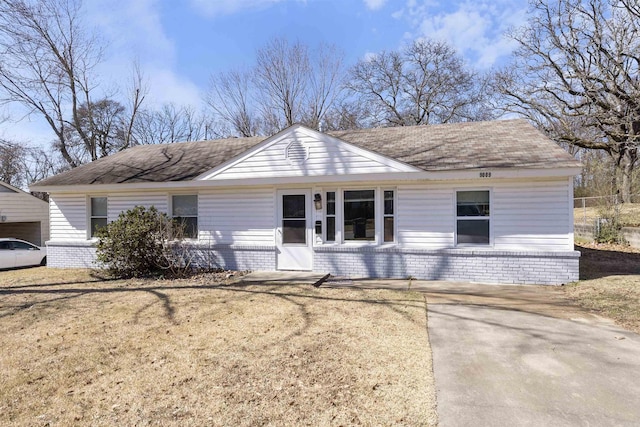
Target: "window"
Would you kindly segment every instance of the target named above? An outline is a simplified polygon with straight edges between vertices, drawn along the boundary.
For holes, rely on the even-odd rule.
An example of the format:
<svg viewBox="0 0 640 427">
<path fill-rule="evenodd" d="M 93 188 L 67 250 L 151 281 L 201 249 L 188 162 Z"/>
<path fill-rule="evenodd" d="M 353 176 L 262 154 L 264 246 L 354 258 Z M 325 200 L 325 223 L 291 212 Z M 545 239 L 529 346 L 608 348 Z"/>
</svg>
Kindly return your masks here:
<svg viewBox="0 0 640 427">
<path fill-rule="evenodd" d="M 107 197 L 90 197 L 90 237 L 94 237 L 96 232 L 107 225 Z"/>
<path fill-rule="evenodd" d="M 282 207 L 283 211 L 282 216 L 283 227 L 282 228 L 283 232 L 282 241 L 283 244 L 302 244 L 306 245 L 307 239 L 306 226 L 307 222 L 306 215 L 306 202 L 304 193 L 299 195 L 282 195 Z"/>
<path fill-rule="evenodd" d="M 390 190 L 384 190 L 384 200 L 383 223 L 383 242 L 394 242 L 394 191 Z"/>
<path fill-rule="evenodd" d="M 490 196 L 489 191 L 458 191 L 456 203 L 457 227 L 456 225 L 457 244 L 483 244 L 488 245 L 490 242 L 489 228 L 490 222 Z"/>
<path fill-rule="evenodd" d="M 375 190 L 357 190 L 355 191 L 344 191 L 344 239 L 348 240 L 375 241 Z"/>
<path fill-rule="evenodd" d="M 40 250 L 39 248 L 31 244 L 24 242 L 18 241 L 14 241 L 12 242 L 13 246 L 13 249 L 18 250 Z"/>
<path fill-rule="evenodd" d="M 332 191 L 326 193 L 326 241 L 331 242 L 335 242 L 336 228 L 336 193 Z"/>
<path fill-rule="evenodd" d="M 198 238 L 198 199 L 197 195 L 174 195 L 172 198 L 172 217 L 184 226 L 184 236 L 188 238 Z"/>
</svg>

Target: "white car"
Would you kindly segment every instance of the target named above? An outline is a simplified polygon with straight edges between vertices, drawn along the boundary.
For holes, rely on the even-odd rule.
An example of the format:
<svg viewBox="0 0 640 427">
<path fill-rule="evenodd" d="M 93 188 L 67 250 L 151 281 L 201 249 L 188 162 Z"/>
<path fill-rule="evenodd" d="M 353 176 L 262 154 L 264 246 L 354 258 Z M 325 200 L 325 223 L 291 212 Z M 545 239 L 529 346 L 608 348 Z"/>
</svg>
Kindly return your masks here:
<svg viewBox="0 0 640 427">
<path fill-rule="evenodd" d="M 11 238 L 0 238 L 0 269 L 40 265 L 46 265 L 46 258 L 47 252 L 45 247 L 39 247 L 22 240 Z"/>
</svg>

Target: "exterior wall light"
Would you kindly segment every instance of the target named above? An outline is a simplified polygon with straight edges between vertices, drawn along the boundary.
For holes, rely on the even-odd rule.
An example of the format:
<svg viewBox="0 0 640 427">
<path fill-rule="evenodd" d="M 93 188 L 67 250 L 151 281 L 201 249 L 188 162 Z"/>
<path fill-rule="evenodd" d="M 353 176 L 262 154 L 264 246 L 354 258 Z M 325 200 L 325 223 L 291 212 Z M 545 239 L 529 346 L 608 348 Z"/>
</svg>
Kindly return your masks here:
<svg viewBox="0 0 640 427">
<path fill-rule="evenodd" d="M 318 210 L 322 209 L 322 200 L 321 195 L 320 193 L 316 193 L 315 195 L 314 193 L 314 205 L 316 210 Z"/>
</svg>

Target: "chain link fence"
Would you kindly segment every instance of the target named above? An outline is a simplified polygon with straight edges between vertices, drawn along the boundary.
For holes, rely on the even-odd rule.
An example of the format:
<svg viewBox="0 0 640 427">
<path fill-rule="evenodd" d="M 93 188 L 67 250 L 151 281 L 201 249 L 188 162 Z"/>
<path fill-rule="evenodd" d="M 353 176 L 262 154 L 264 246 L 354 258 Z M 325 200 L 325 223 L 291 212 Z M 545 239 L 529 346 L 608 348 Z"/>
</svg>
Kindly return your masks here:
<svg viewBox="0 0 640 427">
<path fill-rule="evenodd" d="M 585 226 L 593 226 L 603 215 L 603 211 L 614 211 L 620 219 L 622 223 L 631 226 L 636 226 L 640 225 L 640 194 L 635 194 L 631 196 L 631 203 L 622 203 L 622 197 L 618 194 L 616 195 L 593 197 L 582 197 L 574 198 L 574 224 Z"/>
</svg>

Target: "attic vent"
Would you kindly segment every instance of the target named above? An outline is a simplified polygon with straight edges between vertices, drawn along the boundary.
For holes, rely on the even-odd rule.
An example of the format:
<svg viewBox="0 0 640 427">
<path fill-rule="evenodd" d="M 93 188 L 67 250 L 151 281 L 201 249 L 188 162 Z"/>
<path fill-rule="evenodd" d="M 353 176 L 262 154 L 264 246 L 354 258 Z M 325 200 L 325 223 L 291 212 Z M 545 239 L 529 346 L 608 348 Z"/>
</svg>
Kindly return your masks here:
<svg viewBox="0 0 640 427">
<path fill-rule="evenodd" d="M 285 151 L 285 156 L 288 161 L 292 164 L 300 164 L 307 160 L 309 156 L 309 152 L 308 147 L 304 146 L 301 142 L 297 141 L 292 141 L 287 147 Z"/>
</svg>

